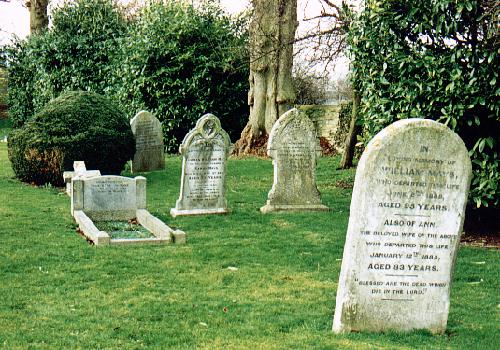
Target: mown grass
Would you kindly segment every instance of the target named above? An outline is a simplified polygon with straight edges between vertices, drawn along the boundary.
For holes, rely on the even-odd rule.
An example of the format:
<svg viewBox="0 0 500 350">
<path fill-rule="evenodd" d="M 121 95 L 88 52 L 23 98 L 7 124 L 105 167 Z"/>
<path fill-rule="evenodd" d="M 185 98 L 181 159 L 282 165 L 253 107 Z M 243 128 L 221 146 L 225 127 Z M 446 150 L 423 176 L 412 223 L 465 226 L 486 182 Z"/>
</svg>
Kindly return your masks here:
<svg viewBox="0 0 500 350">
<path fill-rule="evenodd" d="M 0 347 L 8 349 L 92 349 L 167 349 L 494 349 L 499 347 L 498 251 L 468 247 L 460 248 L 454 279 L 448 329 L 446 335 L 434 335 L 424 332 L 374 334 L 364 333 L 337 335 L 331 332 L 333 310 L 348 217 L 351 190 L 343 186 L 353 180 L 354 171 L 336 171 L 337 158 L 324 158 L 319 161 L 317 179 L 324 203 L 331 208 L 330 212 L 294 213 L 263 215 L 257 209 L 264 204 L 272 182 L 271 161 L 253 158 L 230 161 L 228 169 L 228 201 L 232 211 L 229 215 L 170 218 L 169 212 L 178 196 L 181 166 L 180 157 L 167 157 L 166 170 L 144 174 L 148 180 L 148 209 L 170 225 L 184 230 L 188 236 L 187 245 L 106 247 L 92 247 L 77 233 L 70 212 L 69 198 L 60 190 L 49 187 L 35 188 L 15 180 L 7 158 L 6 143 L 0 143 L 0 296 Z"/>
</svg>

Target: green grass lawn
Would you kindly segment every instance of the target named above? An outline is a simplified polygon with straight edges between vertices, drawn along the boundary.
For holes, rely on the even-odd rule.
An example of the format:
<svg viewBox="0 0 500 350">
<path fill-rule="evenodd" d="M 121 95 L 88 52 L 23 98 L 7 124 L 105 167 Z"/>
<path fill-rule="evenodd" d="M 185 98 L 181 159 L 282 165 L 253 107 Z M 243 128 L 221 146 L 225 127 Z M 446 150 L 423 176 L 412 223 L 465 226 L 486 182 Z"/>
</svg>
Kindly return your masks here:
<svg viewBox="0 0 500 350">
<path fill-rule="evenodd" d="M 232 211 L 229 215 L 170 218 L 169 211 L 178 197 L 181 166 L 180 157 L 167 157 L 166 170 L 145 174 L 148 180 L 148 210 L 171 226 L 186 231 L 188 240 L 185 246 L 92 246 L 76 233 L 69 200 L 62 190 L 49 187 L 35 188 L 15 180 L 7 156 L 6 143 L 0 143 L 0 349 L 138 349 L 142 348 L 209 349 L 499 349 L 499 254 L 498 250 L 463 247 L 459 251 L 452 289 L 452 299 L 447 334 L 435 335 L 420 331 L 405 334 L 391 333 L 382 334 L 364 333 L 337 335 L 331 332 L 333 311 L 348 218 L 351 190 L 344 185 L 353 181 L 354 171 L 336 171 L 337 158 L 324 158 L 319 161 L 317 179 L 323 202 L 331 208 L 331 212 L 287 213 L 262 215 L 257 209 L 265 203 L 272 181 L 272 161 L 253 158 L 229 161 L 227 200 Z"/>
</svg>

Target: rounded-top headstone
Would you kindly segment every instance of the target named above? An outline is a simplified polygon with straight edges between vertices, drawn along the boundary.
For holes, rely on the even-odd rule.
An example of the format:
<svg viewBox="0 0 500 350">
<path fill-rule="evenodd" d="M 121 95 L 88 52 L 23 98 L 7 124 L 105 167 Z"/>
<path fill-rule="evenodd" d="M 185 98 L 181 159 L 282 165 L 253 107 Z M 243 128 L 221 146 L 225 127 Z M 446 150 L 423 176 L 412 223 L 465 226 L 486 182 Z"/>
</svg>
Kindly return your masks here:
<svg viewBox="0 0 500 350">
<path fill-rule="evenodd" d="M 140 111 L 130 122 L 132 131 L 135 137 L 136 143 L 136 151 L 132 163 L 132 172 L 144 172 L 156 170 L 161 170 L 165 168 L 164 147 L 162 128 L 161 122 L 151 113 L 147 111 Z"/>
<path fill-rule="evenodd" d="M 260 209 L 263 213 L 278 211 L 300 211 L 304 210 L 327 211 L 328 207 L 321 203 L 320 194 L 316 185 L 316 160 L 321 151 L 313 122 L 301 111 L 294 108 L 283 114 L 275 123 L 270 133 L 267 152 L 269 156 L 273 158 L 274 178 L 272 187 L 268 194 L 268 199 L 265 206 Z"/>
<path fill-rule="evenodd" d="M 350 216 L 337 294 L 333 328 L 334 332 L 355 331 L 373 331 L 426 329 L 436 333 L 443 333 L 446 327 L 450 301 L 450 286 L 453 268 L 462 229 L 466 203 L 471 176 L 471 164 L 466 147 L 461 139 L 447 127 L 435 121 L 419 119 L 406 119 L 394 123 L 377 134 L 368 145 L 360 160 L 356 174 L 350 211 Z"/>
</svg>

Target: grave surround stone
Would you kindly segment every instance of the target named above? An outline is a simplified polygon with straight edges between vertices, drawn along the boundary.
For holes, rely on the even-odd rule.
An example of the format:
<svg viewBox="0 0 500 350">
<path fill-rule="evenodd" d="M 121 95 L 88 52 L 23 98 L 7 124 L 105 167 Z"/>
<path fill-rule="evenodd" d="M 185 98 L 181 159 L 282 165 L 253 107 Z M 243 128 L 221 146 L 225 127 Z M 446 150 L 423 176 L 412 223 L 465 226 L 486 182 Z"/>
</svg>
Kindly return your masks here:
<svg viewBox="0 0 500 350">
<path fill-rule="evenodd" d="M 132 172 L 145 172 L 157 170 L 161 170 L 165 168 L 164 148 L 162 126 L 160 122 L 152 113 L 145 111 L 140 111 L 130 122 L 132 131 L 135 137 L 136 143 L 136 151 L 132 163 Z"/>
<path fill-rule="evenodd" d="M 267 153 L 273 159 L 274 177 L 272 188 L 269 193 L 267 203 L 260 210 L 264 213 L 276 211 L 296 211 L 307 210 L 325 211 L 329 208 L 321 203 L 320 194 L 317 188 L 315 179 L 316 169 L 316 159 L 320 156 L 321 151 L 313 123 L 303 112 L 296 109 L 292 109 L 281 116 L 274 125 L 269 136 Z"/>
<path fill-rule="evenodd" d="M 397 121 L 383 130 L 369 143 L 358 164 L 353 191 L 348 228 L 338 286 L 333 327 L 334 332 L 363 331 L 407 331 L 415 329 L 426 329 L 436 333 L 443 333 L 446 328 L 450 302 L 450 284 L 463 224 L 465 207 L 471 176 L 471 164 L 466 147 L 461 139 L 444 125 L 430 120 L 409 119 Z"/>
<path fill-rule="evenodd" d="M 149 243 L 158 244 L 174 242 L 179 244 L 186 243 L 185 232 L 178 230 L 173 230 L 160 220 L 149 213 L 146 208 L 146 178 L 140 176 L 133 178 L 108 175 L 88 178 L 77 176 L 72 179 L 73 187 L 71 198 L 71 212 L 83 234 L 97 245 L 120 244 L 136 244 Z M 100 230 L 95 226 L 94 222 L 105 221 L 127 221 L 136 220 L 142 226 L 152 233 L 153 238 L 138 238 L 112 239 L 108 233 Z"/>
<path fill-rule="evenodd" d="M 227 158 L 233 149 L 228 135 L 221 127 L 219 119 L 211 114 L 206 114 L 197 121 L 196 125 L 185 137 L 179 149 L 183 157 L 180 194 L 175 207 L 170 210 L 171 216 L 188 215 L 215 214 L 228 213 L 226 194 L 226 180 Z"/>
</svg>

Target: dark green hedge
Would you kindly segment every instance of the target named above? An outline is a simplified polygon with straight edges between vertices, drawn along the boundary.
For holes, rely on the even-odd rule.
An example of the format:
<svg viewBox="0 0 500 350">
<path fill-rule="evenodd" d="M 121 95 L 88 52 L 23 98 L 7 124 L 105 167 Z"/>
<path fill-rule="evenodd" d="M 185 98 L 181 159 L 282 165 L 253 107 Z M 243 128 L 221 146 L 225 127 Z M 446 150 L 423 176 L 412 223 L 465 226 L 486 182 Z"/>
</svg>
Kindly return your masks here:
<svg viewBox="0 0 500 350">
<path fill-rule="evenodd" d="M 146 109 L 155 113 L 162 123 L 165 137 L 165 144 L 168 151 L 177 152 L 179 143 L 202 115 L 208 112 L 215 114 L 221 121 L 222 126 L 234 140 L 238 137 L 248 118 L 247 92 L 248 88 L 248 55 L 246 49 L 246 35 L 244 31 L 238 31 L 239 25 L 225 15 L 218 8 L 208 4 L 204 7 L 196 8 L 181 5 L 177 2 L 169 1 L 162 3 L 152 3 L 139 12 L 137 22 L 131 32 L 120 67 L 119 74 L 122 78 L 122 83 L 117 93 L 123 105 L 132 105 L 134 110 Z"/>
<path fill-rule="evenodd" d="M 106 95 L 120 104 L 130 119 L 142 108 L 154 112 L 163 124 L 165 143 L 169 151 L 177 152 L 178 145 L 188 131 L 203 114 L 210 112 L 218 116 L 226 130 L 235 140 L 248 118 L 247 94 L 248 86 L 248 54 L 246 48 L 247 37 L 244 20 L 233 20 L 210 1 L 195 9 L 188 4 L 175 1 L 150 1 L 131 18 L 112 0 L 77 0 L 66 4 L 54 11 L 52 28 L 42 34 L 30 36 L 27 40 L 17 42 L 6 49 L 9 74 L 9 95 L 10 115 L 15 127 L 19 127 L 39 111 L 51 99 L 56 97 L 63 91 L 78 90 L 91 91 Z"/>
<path fill-rule="evenodd" d="M 500 206 L 500 70 L 500 60 L 498 24 L 498 8 L 490 7 L 495 2 L 468 0 L 459 1 L 445 0 L 429 0 L 375 1 L 369 0 L 360 15 L 354 20 L 349 33 L 350 52 L 353 58 L 352 66 L 355 86 L 362 95 L 360 112 L 364 129 L 363 140 L 366 142 L 384 127 L 399 119 L 410 118 L 430 118 L 444 123 L 461 136 L 470 152 L 473 165 L 473 176 L 470 197 L 475 206 Z"/>
<path fill-rule="evenodd" d="M 23 181 L 36 184 L 45 184 L 62 185 L 63 181 L 62 174 L 64 170 L 72 170 L 73 160 L 84 160 L 88 169 L 99 169 L 102 174 L 119 174 L 128 160 L 132 158 L 135 151 L 135 144 L 129 123 L 123 112 L 106 98 L 100 95 L 89 92 L 67 92 L 51 101 L 37 114 L 20 128 L 14 129 L 8 138 L 9 157 L 16 176 Z"/>
</svg>

